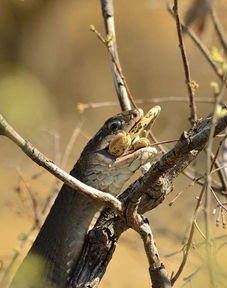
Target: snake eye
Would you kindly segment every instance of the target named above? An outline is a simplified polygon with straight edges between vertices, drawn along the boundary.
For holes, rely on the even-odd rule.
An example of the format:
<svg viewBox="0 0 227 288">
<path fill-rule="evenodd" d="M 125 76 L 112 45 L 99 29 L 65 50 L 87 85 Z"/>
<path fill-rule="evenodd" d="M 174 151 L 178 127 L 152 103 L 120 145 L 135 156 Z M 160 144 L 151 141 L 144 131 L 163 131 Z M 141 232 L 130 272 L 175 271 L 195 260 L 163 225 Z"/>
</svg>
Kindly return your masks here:
<svg viewBox="0 0 227 288">
<path fill-rule="evenodd" d="M 115 131 L 121 128 L 122 126 L 122 122 L 120 120 L 116 120 L 108 124 L 108 129 L 113 130 L 111 131 Z"/>
</svg>

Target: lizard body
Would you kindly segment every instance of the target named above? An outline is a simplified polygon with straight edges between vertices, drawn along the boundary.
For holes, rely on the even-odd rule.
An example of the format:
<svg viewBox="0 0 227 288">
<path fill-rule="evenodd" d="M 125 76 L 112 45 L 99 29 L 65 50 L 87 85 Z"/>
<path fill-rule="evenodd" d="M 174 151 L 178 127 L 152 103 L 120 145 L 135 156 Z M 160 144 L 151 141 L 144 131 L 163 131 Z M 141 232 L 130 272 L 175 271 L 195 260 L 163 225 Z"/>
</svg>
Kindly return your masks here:
<svg viewBox="0 0 227 288">
<path fill-rule="evenodd" d="M 94 226 L 100 211 L 104 206 L 100 203 L 86 197 L 78 191 L 76 191 L 64 184 L 61 189 L 36 239 L 27 255 L 18 270 L 11 284 L 10 288 L 64 288 L 69 287 L 69 282 L 75 268 L 77 260 L 81 252 L 85 237 L 88 231 Z M 149 147 L 143 147 L 135 151 L 127 151 L 131 149 L 124 149 L 128 152 L 118 157 L 110 154 L 108 150 L 109 145 L 115 140 L 118 134 L 123 131 L 132 138 L 132 128 L 137 131 L 138 137 L 141 131 L 141 120 L 143 116 L 142 110 L 134 110 L 120 113 L 106 121 L 103 126 L 89 142 L 85 147 L 79 159 L 70 174 L 86 184 L 105 192 L 110 193 L 115 196 L 119 194 L 122 187 L 135 171 L 152 159 L 157 152 L 155 148 Z"/>
</svg>

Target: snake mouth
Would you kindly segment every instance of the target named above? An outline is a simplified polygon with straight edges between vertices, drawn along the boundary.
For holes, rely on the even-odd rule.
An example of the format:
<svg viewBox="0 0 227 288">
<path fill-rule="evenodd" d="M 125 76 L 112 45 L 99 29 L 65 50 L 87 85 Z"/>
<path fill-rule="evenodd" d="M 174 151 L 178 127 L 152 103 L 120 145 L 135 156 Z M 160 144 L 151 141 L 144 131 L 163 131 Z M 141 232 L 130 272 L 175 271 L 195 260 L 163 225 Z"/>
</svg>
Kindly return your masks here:
<svg viewBox="0 0 227 288">
<path fill-rule="evenodd" d="M 147 147 L 151 145 L 151 144 L 148 138 L 148 130 L 154 122 L 158 116 L 161 110 L 160 106 L 156 106 L 154 107 L 148 111 L 148 113 L 141 117 L 129 131 L 130 132 L 120 131 L 119 132 L 109 144 L 107 150 L 109 154 L 116 157 L 120 157 L 131 154 L 141 148 Z"/>
</svg>

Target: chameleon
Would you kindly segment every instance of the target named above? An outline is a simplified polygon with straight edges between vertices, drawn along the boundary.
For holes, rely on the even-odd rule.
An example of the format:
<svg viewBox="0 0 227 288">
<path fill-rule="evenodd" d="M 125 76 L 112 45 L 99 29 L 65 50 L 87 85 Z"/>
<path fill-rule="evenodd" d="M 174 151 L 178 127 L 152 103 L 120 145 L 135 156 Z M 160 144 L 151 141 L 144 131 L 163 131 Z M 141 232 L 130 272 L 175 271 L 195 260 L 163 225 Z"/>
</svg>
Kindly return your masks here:
<svg viewBox="0 0 227 288">
<path fill-rule="evenodd" d="M 36 239 L 13 279 L 10 288 L 63 288 L 70 287 L 70 282 L 83 246 L 86 235 L 94 226 L 104 206 L 100 203 L 83 195 L 82 193 L 73 189 L 64 183 Z M 153 160 L 157 154 L 157 148 L 151 147 L 147 135 L 147 129 L 156 119 L 160 111 L 160 106 L 155 106 L 144 116 L 142 109 L 134 109 L 120 113 L 108 119 L 101 128 L 87 144 L 81 154 L 79 159 L 71 171 L 70 174 L 84 183 L 102 191 L 116 196 L 120 193 L 123 186 L 135 172 L 143 165 Z"/>
</svg>

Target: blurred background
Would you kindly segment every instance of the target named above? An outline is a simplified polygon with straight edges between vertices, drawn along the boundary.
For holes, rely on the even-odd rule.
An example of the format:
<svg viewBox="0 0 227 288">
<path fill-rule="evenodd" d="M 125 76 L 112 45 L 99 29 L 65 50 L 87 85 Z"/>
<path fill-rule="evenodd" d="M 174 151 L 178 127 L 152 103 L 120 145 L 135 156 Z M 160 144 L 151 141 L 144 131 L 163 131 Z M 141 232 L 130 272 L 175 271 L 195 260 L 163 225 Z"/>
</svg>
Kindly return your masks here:
<svg viewBox="0 0 227 288">
<path fill-rule="evenodd" d="M 0 0 L 0 111 L 19 133 L 34 144 L 41 151 L 59 164 L 73 131 L 78 124 L 82 122 L 82 127 L 68 159 L 65 169 L 69 171 L 79 156 L 82 149 L 88 140 L 100 127 L 107 118 L 120 111 L 119 106 L 102 107 L 78 111 L 78 103 L 87 103 L 117 100 L 110 69 L 106 49 L 89 30 L 89 25 L 94 24 L 99 31 L 104 33 L 100 4 L 98 0 L 89 1 L 81 0 Z M 153 97 L 187 97 L 187 92 L 174 19 L 167 12 L 165 2 L 161 0 L 115 0 L 115 18 L 119 53 L 123 70 L 134 98 L 149 99 Z M 30 187 L 41 207 L 44 200 L 55 184 L 55 178 L 31 162 L 14 144 L 0 136 L 0 266 L 2 275 L 12 256 L 33 223 L 32 206 L 26 186 Z M 199 187 L 185 188 L 192 181 L 182 176 L 176 181 L 174 191 L 164 203 L 148 214 L 158 248 L 169 274 L 176 270 L 182 258 L 181 252 L 170 257 L 166 256 L 182 249 L 182 241 L 193 214 Z M 99 287 L 149 287 L 148 265 L 140 239 L 134 232 L 129 231 L 122 236 L 113 259 Z M 187 103 L 167 103 L 161 103 L 162 113 L 152 130 L 159 140 L 178 138 L 181 132 L 189 128 L 188 116 L 189 112 Z M 217 81 L 216 76 L 199 51 L 186 34 L 185 39 L 191 69 L 192 79 L 200 84 L 196 92 L 196 97 L 213 97 L 210 81 Z M 189 257 L 189 262 L 180 279 L 174 287 L 200 287 L 201 283 L 208 288 L 207 274 L 202 270 L 189 281 L 182 280 L 195 271 L 204 261 L 203 249 L 196 249 Z M 210 48 L 219 45 L 211 22 L 208 18 L 202 30 L 200 24 L 195 21 L 192 25 L 202 41 Z M 227 28 L 227 4 L 225 0 L 218 0 L 215 5 L 222 24 Z M 198 116 L 203 117 L 212 110 L 211 104 L 198 104 Z M 224 242 L 224 246 L 216 256 L 224 268 L 227 264 L 226 256 L 227 250 Z M 225 237 L 226 233 L 221 227 L 215 227 L 215 217 L 213 217 L 212 225 L 213 235 Z M 193 1 L 182 1 L 179 3 L 182 16 Z M 186 190 L 171 208 L 168 205 L 178 191 Z M 205 158 L 202 154 L 194 165 L 203 171 Z M 143 104 L 142 107 L 146 112 L 153 104 Z M 198 242 L 204 241 L 200 235 L 195 234 Z M 31 240 L 23 251 L 21 258 L 29 247 Z"/>
</svg>

